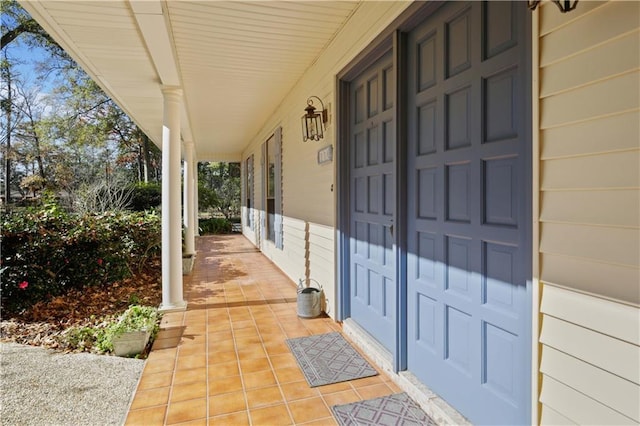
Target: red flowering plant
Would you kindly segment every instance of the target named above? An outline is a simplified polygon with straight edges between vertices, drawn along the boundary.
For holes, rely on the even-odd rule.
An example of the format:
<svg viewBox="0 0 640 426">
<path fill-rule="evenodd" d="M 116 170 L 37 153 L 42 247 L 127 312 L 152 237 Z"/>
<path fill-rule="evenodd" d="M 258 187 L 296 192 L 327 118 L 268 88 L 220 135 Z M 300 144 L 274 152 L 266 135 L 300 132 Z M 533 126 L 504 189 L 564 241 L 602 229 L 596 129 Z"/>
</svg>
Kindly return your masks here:
<svg viewBox="0 0 640 426">
<path fill-rule="evenodd" d="M 2 247 L 0 277 L 2 307 L 11 311 L 18 311 L 48 297 L 64 294 L 68 289 L 97 285 L 106 285 L 128 276 L 146 258 L 158 253 L 160 238 L 160 221 L 157 215 L 146 213 L 119 212 L 78 216 L 43 209 L 38 211 L 3 214 L 1 219 L 0 243 Z"/>
</svg>

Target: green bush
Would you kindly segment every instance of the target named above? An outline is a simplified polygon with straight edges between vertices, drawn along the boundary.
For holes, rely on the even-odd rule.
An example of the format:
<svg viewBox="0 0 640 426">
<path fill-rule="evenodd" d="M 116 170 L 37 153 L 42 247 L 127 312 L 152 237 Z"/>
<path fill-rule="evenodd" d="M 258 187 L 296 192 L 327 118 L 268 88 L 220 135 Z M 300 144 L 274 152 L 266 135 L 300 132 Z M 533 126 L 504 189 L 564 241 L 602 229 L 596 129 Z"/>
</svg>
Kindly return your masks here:
<svg viewBox="0 0 640 426">
<path fill-rule="evenodd" d="M 210 218 L 208 219 L 199 219 L 199 227 L 202 234 L 223 234 L 232 232 L 232 223 L 228 220 L 224 218 Z"/>
<path fill-rule="evenodd" d="M 62 335 L 62 340 L 69 349 L 90 352 L 96 352 L 101 353 L 106 352 L 100 348 L 105 345 L 106 335 L 106 331 L 104 327 L 94 326 L 75 326 L 66 330 Z"/>
<path fill-rule="evenodd" d="M 71 216 L 53 206 L 38 211 L 13 213 L 2 216 L 2 227 L 0 238 L 2 249 L 0 270 L 1 276 L 2 307 L 11 311 L 23 309 L 39 301 L 65 293 L 69 288 L 81 288 L 85 286 L 102 285 L 122 279 L 138 268 L 151 256 L 157 255 L 160 245 L 160 220 L 156 214 L 123 212 Z"/>
<path fill-rule="evenodd" d="M 131 187 L 131 197 L 129 205 L 129 208 L 134 211 L 144 211 L 154 209 L 161 205 L 161 187 L 159 184 L 151 183 L 140 183 Z"/>
</svg>

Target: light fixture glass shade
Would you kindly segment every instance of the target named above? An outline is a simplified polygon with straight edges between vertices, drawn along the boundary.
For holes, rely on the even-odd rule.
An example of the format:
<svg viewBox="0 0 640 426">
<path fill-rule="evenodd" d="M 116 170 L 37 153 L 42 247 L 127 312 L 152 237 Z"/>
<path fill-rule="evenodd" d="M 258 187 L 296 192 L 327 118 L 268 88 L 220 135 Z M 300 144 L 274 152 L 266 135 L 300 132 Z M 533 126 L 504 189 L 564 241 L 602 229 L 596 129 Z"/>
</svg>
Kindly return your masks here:
<svg viewBox="0 0 640 426">
<path fill-rule="evenodd" d="M 316 112 L 312 101 L 308 99 L 308 105 L 305 109 L 306 113 L 302 117 L 302 131 L 303 141 L 313 140 L 318 141 L 324 137 L 323 130 L 323 116 L 322 112 Z"/>
</svg>

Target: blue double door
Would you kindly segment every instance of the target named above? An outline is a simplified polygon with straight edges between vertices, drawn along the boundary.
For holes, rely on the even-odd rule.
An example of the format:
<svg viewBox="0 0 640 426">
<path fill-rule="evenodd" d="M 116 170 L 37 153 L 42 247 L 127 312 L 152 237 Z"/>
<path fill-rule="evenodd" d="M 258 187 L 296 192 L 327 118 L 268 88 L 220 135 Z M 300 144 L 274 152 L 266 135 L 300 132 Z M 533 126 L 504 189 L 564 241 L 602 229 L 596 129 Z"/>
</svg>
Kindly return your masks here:
<svg viewBox="0 0 640 426">
<path fill-rule="evenodd" d="M 520 2 L 446 3 L 399 40 L 395 48 L 382 55 L 350 82 L 349 87 L 349 304 L 350 317 L 387 349 L 400 368 L 409 371 L 474 423 L 526 424 L 530 422 L 531 308 L 531 194 L 529 80 L 526 7 Z"/>
</svg>

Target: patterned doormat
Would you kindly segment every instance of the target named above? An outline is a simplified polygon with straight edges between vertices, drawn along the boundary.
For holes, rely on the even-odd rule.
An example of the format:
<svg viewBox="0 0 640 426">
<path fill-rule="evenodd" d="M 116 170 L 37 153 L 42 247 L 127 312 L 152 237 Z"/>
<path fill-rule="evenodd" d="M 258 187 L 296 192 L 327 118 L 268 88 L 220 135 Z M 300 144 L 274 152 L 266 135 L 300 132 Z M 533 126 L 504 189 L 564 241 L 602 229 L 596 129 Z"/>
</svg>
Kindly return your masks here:
<svg viewBox="0 0 640 426">
<path fill-rule="evenodd" d="M 406 393 L 400 393 L 378 398 L 342 405 L 336 405 L 331 408 L 335 418 L 341 426 L 366 426 L 370 425 L 397 426 L 436 426 L 435 421 L 430 418 Z"/>
<path fill-rule="evenodd" d="M 286 340 L 288 345 L 304 375 L 310 387 L 313 387 L 378 375 L 377 371 L 337 332 L 296 338 Z"/>
</svg>

